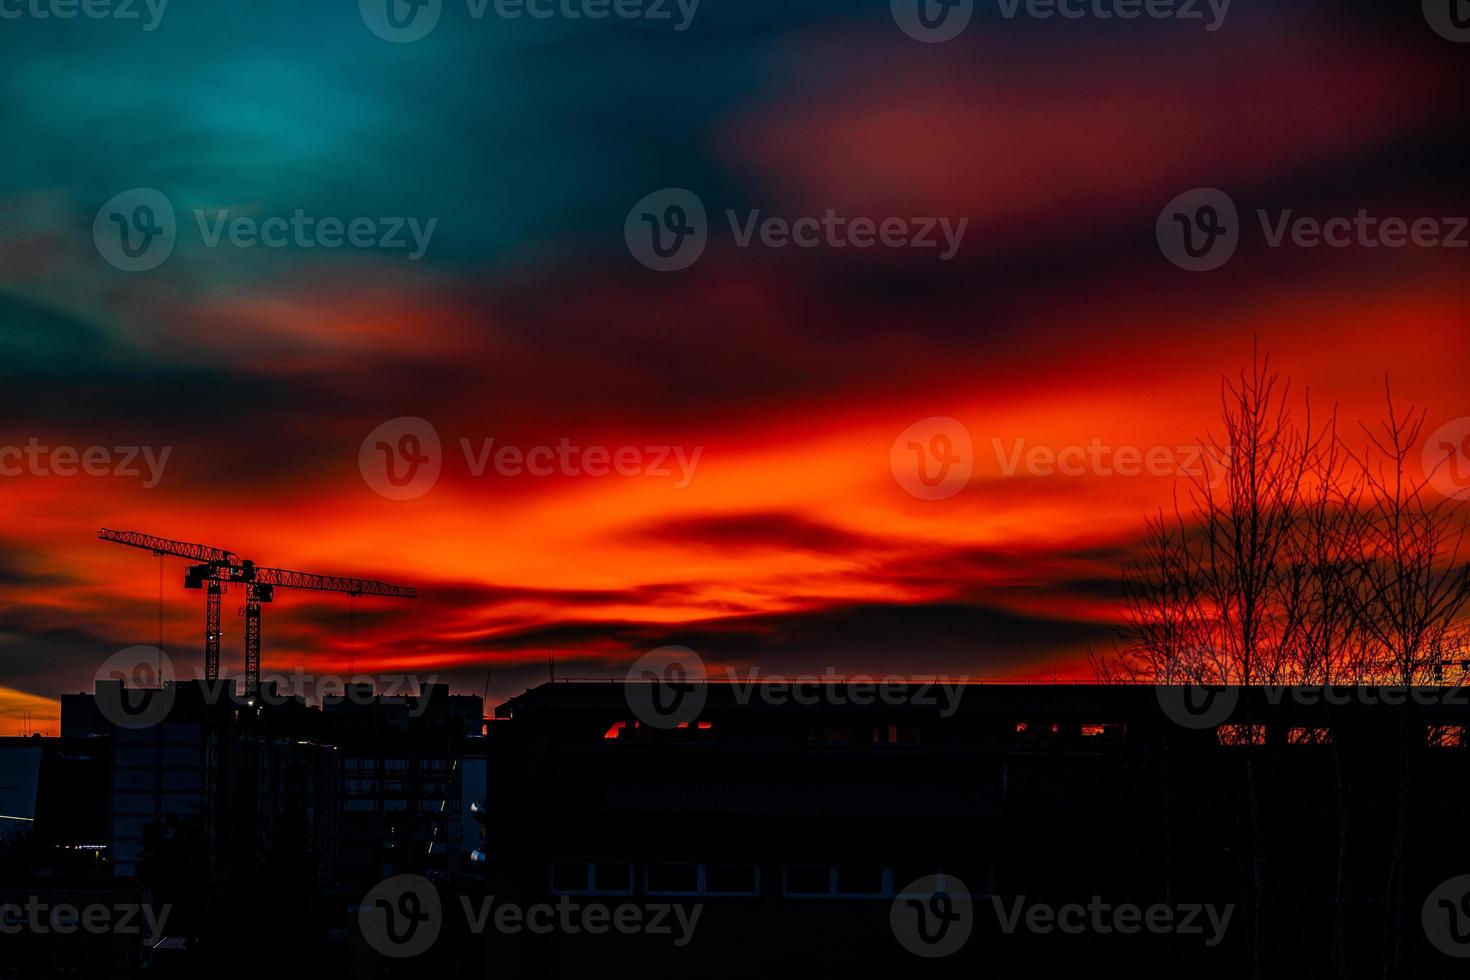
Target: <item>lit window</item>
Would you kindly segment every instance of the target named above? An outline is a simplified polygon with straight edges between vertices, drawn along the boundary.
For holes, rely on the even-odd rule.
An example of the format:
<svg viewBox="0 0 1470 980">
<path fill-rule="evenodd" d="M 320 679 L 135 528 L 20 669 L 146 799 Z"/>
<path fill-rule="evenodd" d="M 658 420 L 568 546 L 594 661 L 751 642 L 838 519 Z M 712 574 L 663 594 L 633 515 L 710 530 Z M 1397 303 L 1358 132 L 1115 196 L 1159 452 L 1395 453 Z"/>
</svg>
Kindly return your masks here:
<svg viewBox="0 0 1470 980">
<path fill-rule="evenodd" d="M 891 724 L 876 726 L 873 730 L 872 741 L 876 744 L 920 744 L 920 734 L 918 726 L 909 724 Z"/>
<path fill-rule="evenodd" d="M 607 740 L 614 740 L 620 738 L 622 733 L 627 725 L 627 721 L 616 721 L 603 733 L 603 738 Z"/>
<path fill-rule="evenodd" d="M 1266 725 L 1258 724 L 1226 724 L 1218 726 L 1217 733 L 1219 744 L 1226 746 L 1264 745 L 1266 740 Z"/>
<path fill-rule="evenodd" d="M 1429 748 L 1459 748 L 1465 744 L 1464 731 L 1464 726 L 1458 725 L 1429 725 L 1427 734 Z"/>
<path fill-rule="evenodd" d="M 1332 740 L 1330 728 L 1318 727 L 1313 727 L 1291 727 L 1287 733 L 1287 744 L 1292 745 L 1323 745 L 1330 744 Z"/>
</svg>

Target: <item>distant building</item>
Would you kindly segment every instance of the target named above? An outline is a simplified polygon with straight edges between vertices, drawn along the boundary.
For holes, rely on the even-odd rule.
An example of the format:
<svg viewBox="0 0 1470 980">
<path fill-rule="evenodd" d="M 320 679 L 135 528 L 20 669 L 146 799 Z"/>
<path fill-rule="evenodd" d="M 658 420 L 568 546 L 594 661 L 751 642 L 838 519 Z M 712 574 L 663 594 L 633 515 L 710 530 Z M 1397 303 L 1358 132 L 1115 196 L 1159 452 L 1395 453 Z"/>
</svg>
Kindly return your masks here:
<svg viewBox="0 0 1470 980">
<path fill-rule="evenodd" d="M 1400 709 L 1372 695 L 1329 707 L 1258 688 L 1242 692 L 1231 714 L 1198 729 L 1172 722 L 1151 686 L 977 685 L 964 687 L 952 710 L 916 702 L 937 692 L 906 686 L 892 704 L 837 684 L 798 700 L 787 690 L 692 684 L 685 691 L 704 705 L 695 718 L 667 731 L 637 718 L 622 684 L 553 683 L 530 690 L 500 706 L 487 736 L 486 894 L 501 903 L 698 903 L 704 910 L 694 940 L 682 947 L 650 935 L 485 933 L 484 962 L 500 976 L 553 977 L 608 974 L 608 964 L 635 962 L 650 976 L 1009 976 L 1154 974 L 1243 976 L 1251 860 L 1246 759 L 1254 759 L 1264 818 L 1269 913 L 1282 919 L 1271 948 L 1275 975 L 1308 975 L 1325 961 L 1335 908 L 1336 759 L 1351 782 L 1350 902 L 1343 907 L 1353 956 L 1372 962 L 1383 936 L 1382 882 L 1390 864 L 1398 731 L 1408 731 L 1417 770 L 1403 874 L 1414 899 L 1407 928 L 1417 929 L 1418 903 L 1441 878 L 1470 869 L 1470 841 L 1454 830 L 1456 816 L 1470 811 L 1470 707 L 1444 689 L 1436 706 Z M 1046 934 L 1001 922 L 1021 903 L 1088 904 L 1095 896 L 1109 903 L 1234 905 L 1233 923 L 1213 945 L 1194 935 Z M 917 881 L 965 886 L 974 903 L 974 934 L 953 956 L 925 959 L 899 942 L 889 916 Z M 1419 941 L 1412 955 L 1439 957 Z"/>
</svg>

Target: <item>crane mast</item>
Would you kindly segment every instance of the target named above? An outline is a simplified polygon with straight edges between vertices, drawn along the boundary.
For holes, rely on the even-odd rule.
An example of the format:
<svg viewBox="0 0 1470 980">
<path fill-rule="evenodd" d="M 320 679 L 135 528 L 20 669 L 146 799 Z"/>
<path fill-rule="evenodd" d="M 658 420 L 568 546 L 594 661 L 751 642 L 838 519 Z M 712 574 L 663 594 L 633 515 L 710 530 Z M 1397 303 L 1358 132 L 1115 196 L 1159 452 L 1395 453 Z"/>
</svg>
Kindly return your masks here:
<svg viewBox="0 0 1470 980">
<path fill-rule="evenodd" d="M 207 680 L 218 680 L 221 630 L 220 616 L 221 596 L 231 582 L 243 586 L 244 594 L 246 692 L 252 693 L 259 689 L 261 638 L 261 605 L 273 600 L 276 588 L 337 592 L 355 597 L 365 595 L 399 598 L 416 598 L 416 589 L 376 581 L 325 575 L 259 566 L 226 549 L 163 538 L 139 532 L 103 529 L 98 532 L 99 539 L 149 551 L 158 556 L 180 557 L 195 562 L 186 569 L 184 588 L 206 591 L 205 676 Z"/>
</svg>

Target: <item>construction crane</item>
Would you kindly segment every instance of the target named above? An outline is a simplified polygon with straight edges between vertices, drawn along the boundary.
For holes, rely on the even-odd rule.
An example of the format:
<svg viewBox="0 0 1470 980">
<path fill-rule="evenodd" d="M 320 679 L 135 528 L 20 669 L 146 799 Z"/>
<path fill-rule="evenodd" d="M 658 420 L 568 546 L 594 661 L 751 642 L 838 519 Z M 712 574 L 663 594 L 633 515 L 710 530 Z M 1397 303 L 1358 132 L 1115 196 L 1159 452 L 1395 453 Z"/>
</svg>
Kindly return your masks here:
<svg viewBox="0 0 1470 980">
<path fill-rule="evenodd" d="M 245 631 L 246 690 L 253 693 L 259 689 L 261 637 L 261 605 L 273 600 L 276 588 L 339 592 L 355 597 L 366 595 L 402 598 L 416 598 L 416 589 L 376 581 L 324 575 L 259 566 L 223 549 L 160 538 L 138 532 L 122 532 L 102 529 L 98 538 L 151 551 L 155 554 L 183 557 L 198 562 L 187 569 L 184 584 L 186 588 L 206 590 L 206 635 L 205 660 L 206 680 L 218 678 L 220 625 L 219 620 L 220 595 L 230 583 L 239 584 L 245 589 Z"/>
<path fill-rule="evenodd" d="M 201 563 L 198 567 L 217 569 L 242 566 L 245 562 L 232 552 L 209 546 L 163 538 L 139 532 L 102 529 L 97 533 L 100 539 L 150 551 L 156 556 L 174 556 Z M 186 576 L 185 588 L 201 588 L 200 582 L 207 580 L 206 603 L 205 656 L 205 676 L 208 681 L 218 680 L 221 634 L 221 598 L 223 586 L 219 578 L 211 574 L 202 577 Z"/>
</svg>

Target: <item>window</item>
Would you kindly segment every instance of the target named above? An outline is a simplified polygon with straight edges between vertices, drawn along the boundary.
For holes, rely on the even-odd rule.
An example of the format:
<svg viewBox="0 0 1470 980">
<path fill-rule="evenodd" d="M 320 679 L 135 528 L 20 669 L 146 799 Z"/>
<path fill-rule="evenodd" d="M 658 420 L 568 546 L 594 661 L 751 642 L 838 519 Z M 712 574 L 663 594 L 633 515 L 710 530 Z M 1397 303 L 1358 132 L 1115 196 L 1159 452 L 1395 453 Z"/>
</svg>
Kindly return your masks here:
<svg viewBox="0 0 1470 980">
<path fill-rule="evenodd" d="M 631 894 L 633 890 L 632 865 L 627 863 L 597 863 L 593 868 L 593 888 L 596 892 L 604 894 Z"/>
<path fill-rule="evenodd" d="M 371 799 L 349 799 L 345 801 L 344 810 L 348 812 L 369 813 L 376 812 L 376 801 Z"/>
<path fill-rule="evenodd" d="M 645 891 L 651 895 L 672 895 L 697 894 L 700 890 L 700 866 L 696 864 L 670 864 L 650 864 L 645 871 Z"/>
<path fill-rule="evenodd" d="M 722 864 L 710 864 L 704 866 L 704 893 L 711 895 L 733 895 L 753 896 L 759 894 L 759 868 L 754 865 Z"/>
<path fill-rule="evenodd" d="M 155 788 L 157 774 L 155 770 L 149 769 L 132 770 L 122 769 L 115 769 L 115 788 L 119 791 L 151 791 Z"/>
<path fill-rule="evenodd" d="M 1287 744 L 1301 746 L 1308 745 L 1327 745 L 1332 741 L 1330 728 L 1322 727 L 1291 727 L 1287 733 Z"/>
<path fill-rule="evenodd" d="M 889 723 L 890 724 L 876 726 L 872 733 L 872 743 L 877 744 L 888 744 L 892 745 L 903 744 L 915 745 L 920 743 L 920 734 L 918 725 Z"/>
<path fill-rule="evenodd" d="M 166 746 L 163 751 L 163 765 L 173 767 L 199 767 L 201 754 L 197 746 L 178 747 L 172 746 Z"/>
<path fill-rule="evenodd" d="M 551 891 L 555 894 L 584 894 L 592 890 L 591 875 L 592 865 L 584 862 L 562 862 L 551 865 Z"/>
<path fill-rule="evenodd" d="M 838 866 L 836 873 L 836 890 L 839 895 L 849 896 L 882 897 L 888 892 L 885 869 L 881 867 Z"/>
<path fill-rule="evenodd" d="M 115 797 L 115 813 L 120 814 L 153 814 L 155 807 L 155 796 L 151 793 L 118 793 Z"/>
<path fill-rule="evenodd" d="M 942 875 L 942 869 L 934 866 L 921 866 L 896 867 L 892 873 L 892 884 L 895 894 L 907 894 L 906 890 L 914 883 L 933 876 Z"/>
<path fill-rule="evenodd" d="M 157 763 L 157 754 L 154 744 L 145 745 L 118 745 L 115 751 L 115 762 L 117 766 L 126 767 L 154 767 Z"/>
<path fill-rule="evenodd" d="M 408 810 L 408 801 L 405 799 L 385 799 L 383 802 L 383 808 L 385 812 L 404 812 Z"/>
<path fill-rule="evenodd" d="M 1429 747 L 1447 749 L 1465 746 L 1464 726 L 1458 725 L 1429 725 L 1427 731 L 1427 740 Z"/>
<path fill-rule="evenodd" d="M 1264 745 L 1266 740 L 1266 725 L 1258 724 L 1228 724 L 1220 725 L 1217 730 L 1217 735 L 1220 746 Z"/>
<path fill-rule="evenodd" d="M 809 741 L 824 744 L 844 744 L 853 741 L 853 732 L 850 727 L 839 725 L 813 725 L 809 731 Z"/>
<path fill-rule="evenodd" d="M 833 883 L 834 869 L 826 865 L 800 865 L 786 867 L 783 872 L 783 893 L 789 896 L 823 896 L 832 895 L 834 888 Z"/>
</svg>

